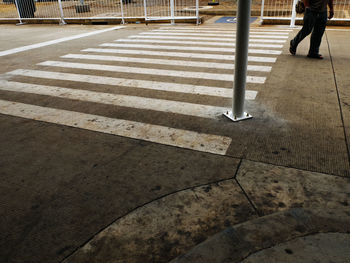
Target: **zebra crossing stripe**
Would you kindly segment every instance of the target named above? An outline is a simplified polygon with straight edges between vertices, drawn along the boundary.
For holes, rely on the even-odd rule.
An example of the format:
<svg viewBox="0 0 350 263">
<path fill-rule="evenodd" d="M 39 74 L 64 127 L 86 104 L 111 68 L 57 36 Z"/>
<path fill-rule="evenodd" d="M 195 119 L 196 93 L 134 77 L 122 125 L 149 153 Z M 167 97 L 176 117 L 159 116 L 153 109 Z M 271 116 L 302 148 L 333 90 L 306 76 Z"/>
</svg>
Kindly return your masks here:
<svg viewBox="0 0 350 263">
<path fill-rule="evenodd" d="M 136 50 L 130 49 L 123 49 L 125 50 L 117 49 L 113 49 L 93 48 L 88 48 L 81 51 L 86 52 L 109 53 L 119 54 L 140 55 L 161 56 L 172 57 L 191 58 L 206 59 L 225 60 L 234 61 L 235 57 L 231 55 L 211 54 L 190 53 L 188 52 L 173 52 L 155 51 L 151 51 L 135 49 Z M 251 62 L 274 63 L 275 63 L 277 59 L 272 57 L 264 57 L 248 56 L 248 61 Z"/>
<path fill-rule="evenodd" d="M 219 116 L 224 112 L 228 110 L 227 108 L 176 101 L 157 99 L 134 96 L 116 94 L 83 90 L 58 87 L 25 83 L 9 81 L 0 81 L 0 90 L 28 93 L 32 94 L 49 96 L 67 99 L 111 105 L 123 107 L 133 108 L 147 110 L 154 110 L 162 112 L 171 113 L 204 118 L 215 118 Z"/>
<path fill-rule="evenodd" d="M 127 79 L 123 78 L 105 77 L 93 75 L 88 75 L 68 73 L 45 71 L 35 70 L 19 69 L 5 74 L 15 75 L 38 78 L 61 80 L 106 85 L 117 86 L 121 86 L 129 88 L 138 88 L 170 92 L 185 93 L 197 95 L 214 96 L 227 98 L 231 98 L 233 93 L 232 89 L 205 86 L 164 82 L 141 80 Z M 246 90 L 246 100 L 254 100 L 257 95 L 257 91 Z"/>
<path fill-rule="evenodd" d="M 153 64 L 166 65 L 177 66 L 194 67 L 198 67 L 218 69 L 228 69 L 233 70 L 235 65 L 226 63 L 202 62 L 185 61 L 179 60 L 157 59 L 126 57 L 108 56 L 98 55 L 94 55 L 72 54 L 66 54 L 68 55 L 61 56 L 61 58 L 80 59 L 95 60 L 108 61 L 125 62 L 129 62 Z M 248 71 L 270 72 L 272 67 L 270 66 L 248 65 L 247 67 Z"/>
<path fill-rule="evenodd" d="M 204 73 L 206 72 L 194 72 L 173 70 L 169 70 L 155 69 L 135 67 L 120 66 L 116 66 L 97 64 L 72 63 L 68 62 L 54 61 L 46 61 L 41 63 L 38 63 L 38 65 L 45 66 L 49 66 L 67 68 L 75 68 L 80 69 L 95 70 L 117 72 L 140 74 L 156 75 L 177 77 L 186 78 L 191 78 L 212 80 L 227 81 L 233 81 L 233 74 Z M 247 76 L 247 83 L 255 83 L 260 84 L 265 83 L 266 77 Z"/>
<path fill-rule="evenodd" d="M 96 115 L 58 109 L 2 100 L 0 100 L 0 114 L 3 114 L 28 119 L 83 129 L 98 132 L 136 139 L 172 146 L 221 155 L 225 155 L 231 143 L 232 139 L 228 137 L 199 133 L 191 131 L 138 122 L 119 119 L 115 119 Z"/>
<path fill-rule="evenodd" d="M 215 41 L 222 41 L 222 43 L 226 43 L 231 45 L 231 43 L 235 43 L 236 38 L 218 38 L 198 37 L 178 36 L 158 36 L 138 35 L 134 35 L 132 36 L 128 36 L 128 38 L 137 39 L 172 39 L 189 40 L 193 40 L 210 41 L 208 42 Z M 249 42 L 260 43 L 286 43 L 286 40 L 272 39 L 257 39 L 251 38 L 250 37 Z"/>
<path fill-rule="evenodd" d="M 172 29 L 154 29 L 156 30 L 151 30 L 151 32 L 177 32 L 181 33 L 185 32 L 185 33 L 189 32 L 190 33 L 194 32 L 195 33 L 199 31 L 194 30 L 190 30 Z M 287 35 L 290 33 L 286 32 L 272 32 L 260 31 L 256 32 L 251 30 L 250 33 L 253 34 L 259 34 L 266 35 L 264 34 L 271 35 Z M 204 33 L 216 33 L 219 31 L 215 30 L 202 30 L 199 32 Z M 230 31 L 232 32 L 222 33 L 225 34 L 232 34 L 236 32 L 234 31 Z"/>
<path fill-rule="evenodd" d="M 213 42 L 207 42 L 189 41 L 177 40 L 179 41 L 174 40 L 170 40 L 142 39 L 119 39 L 114 41 L 116 42 L 139 43 L 151 43 L 172 44 L 182 44 L 199 45 L 224 46 L 235 47 L 235 43 L 231 43 Z M 249 43 L 249 47 L 253 47 L 272 48 L 283 48 L 283 45 L 267 44 L 261 44 Z"/>
<path fill-rule="evenodd" d="M 206 36 L 223 37 L 221 38 L 228 37 L 232 37 L 236 35 L 234 34 L 211 34 L 193 33 L 179 33 L 173 32 L 175 33 L 169 32 L 142 32 L 139 34 L 144 35 L 177 35 L 196 36 Z M 287 36 L 280 36 L 262 35 L 257 35 L 253 34 L 249 36 L 251 37 L 258 38 L 263 38 L 282 39 L 286 39 L 289 37 Z"/>
<path fill-rule="evenodd" d="M 176 30 L 197 30 L 195 31 L 210 30 L 221 31 L 226 32 L 224 31 L 230 32 L 237 31 L 232 29 L 227 29 L 212 27 L 205 27 L 199 26 L 201 27 L 195 26 L 197 27 L 176 27 Z M 279 32 L 293 32 L 293 30 L 291 29 L 278 29 L 262 28 L 258 28 L 254 27 L 253 29 L 251 26 L 250 30 L 253 31 L 260 31 Z M 163 26 L 158 29 L 174 29 L 174 27 L 169 27 Z"/>
<path fill-rule="evenodd" d="M 157 45 L 135 44 L 124 44 L 118 43 L 120 44 L 110 43 L 103 43 L 105 44 L 101 44 L 98 46 L 107 47 L 114 47 L 133 48 L 137 48 L 154 49 L 163 50 L 161 49 L 172 50 L 182 50 L 195 51 L 216 52 L 231 52 L 229 53 L 235 52 L 235 48 L 222 48 L 200 47 L 195 46 L 197 47 L 191 46 L 193 47 L 185 46 L 169 46 Z M 277 55 L 281 55 L 282 51 L 275 50 L 255 49 L 249 49 L 247 53 L 256 54 Z"/>
</svg>

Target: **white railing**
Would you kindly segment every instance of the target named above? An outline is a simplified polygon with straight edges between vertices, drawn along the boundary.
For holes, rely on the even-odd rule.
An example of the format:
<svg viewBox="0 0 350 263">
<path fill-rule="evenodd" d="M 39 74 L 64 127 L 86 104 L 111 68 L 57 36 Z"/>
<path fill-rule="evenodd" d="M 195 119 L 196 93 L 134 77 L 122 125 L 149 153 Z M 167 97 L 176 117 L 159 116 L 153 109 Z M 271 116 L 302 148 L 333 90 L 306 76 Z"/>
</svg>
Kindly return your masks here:
<svg viewBox="0 0 350 263">
<path fill-rule="evenodd" d="M 303 14 L 296 14 L 294 8 L 297 0 L 262 0 L 261 9 L 261 20 L 291 20 L 291 26 L 294 26 L 296 20 L 303 20 Z M 334 10 L 334 16 L 333 21 L 350 21 L 350 0 L 333 0 Z"/>
<path fill-rule="evenodd" d="M 173 24 L 177 20 L 193 19 L 199 23 L 198 0 L 0 0 L 0 19 L 19 19 L 21 23 L 22 20 L 39 19 L 49 19 L 60 20 L 61 23 L 65 23 L 66 20 L 83 19 L 101 20 L 120 19 L 122 24 L 127 19 L 145 19 L 146 21 L 159 20 L 171 20 Z"/>
<path fill-rule="evenodd" d="M 199 23 L 199 0 L 0 0 L 0 20 L 9 19 L 18 20 L 39 19 L 53 19 L 58 20 L 63 24 L 65 20 L 84 19 L 103 21 L 111 19 L 119 19 L 122 24 L 128 19 L 143 19 L 147 21 L 158 20 L 169 20 L 173 23 L 179 19 L 193 19 Z M 275 20 L 275 22 L 282 20 L 291 21 L 291 26 L 297 20 L 301 20 L 304 15 L 294 14 L 293 10 L 296 0 L 252 0 L 252 9 L 255 13 L 260 10 L 262 20 Z M 334 0 L 334 5 L 335 13 L 333 21 L 350 21 L 350 0 Z M 235 11 L 237 8 L 237 0 L 223 0 L 222 6 L 228 7 Z M 206 6 L 209 1 L 201 0 L 201 5 Z M 222 9 L 220 4 L 214 8 Z"/>
</svg>

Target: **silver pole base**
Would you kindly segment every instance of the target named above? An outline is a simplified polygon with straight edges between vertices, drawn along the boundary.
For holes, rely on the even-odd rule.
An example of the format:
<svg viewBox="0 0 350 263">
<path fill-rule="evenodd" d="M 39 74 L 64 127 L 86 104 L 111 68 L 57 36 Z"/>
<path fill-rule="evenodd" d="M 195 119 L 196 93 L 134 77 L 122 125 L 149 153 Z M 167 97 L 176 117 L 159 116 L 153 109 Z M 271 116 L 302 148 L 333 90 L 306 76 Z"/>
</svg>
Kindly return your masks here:
<svg viewBox="0 0 350 263">
<path fill-rule="evenodd" d="M 235 122 L 236 122 L 249 119 L 253 118 L 253 116 L 245 112 L 244 111 L 244 115 L 242 117 L 238 117 L 233 115 L 232 111 L 227 111 L 222 114 L 231 120 Z"/>
<path fill-rule="evenodd" d="M 24 25 L 28 23 L 25 22 L 19 22 L 21 23 L 17 23 L 16 26 Z"/>
</svg>

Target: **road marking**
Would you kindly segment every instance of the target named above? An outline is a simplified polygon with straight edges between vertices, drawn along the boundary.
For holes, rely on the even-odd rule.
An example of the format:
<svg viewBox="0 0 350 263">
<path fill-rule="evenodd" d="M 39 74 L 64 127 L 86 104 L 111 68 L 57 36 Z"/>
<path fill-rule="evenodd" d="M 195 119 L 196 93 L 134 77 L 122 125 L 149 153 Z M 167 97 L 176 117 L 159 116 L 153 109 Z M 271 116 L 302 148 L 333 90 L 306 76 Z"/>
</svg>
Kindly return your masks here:
<svg viewBox="0 0 350 263">
<path fill-rule="evenodd" d="M 121 86 L 129 88 L 138 88 L 171 92 L 184 93 L 197 95 L 214 96 L 228 98 L 232 98 L 233 91 L 231 89 L 215 87 L 185 84 L 180 84 L 174 83 L 140 80 L 127 79 L 123 78 L 105 77 L 93 75 L 89 75 L 66 73 L 35 70 L 19 69 L 5 74 L 16 75 L 29 77 L 71 81 L 116 86 Z M 246 100 L 254 100 L 257 95 L 257 91 L 246 90 Z"/>
<path fill-rule="evenodd" d="M 133 67 L 120 66 L 116 66 L 97 64 L 72 63 L 68 62 L 54 61 L 46 61 L 41 63 L 37 64 L 43 66 L 48 66 L 68 68 L 72 68 L 94 70 L 107 71 L 128 73 L 156 75 L 177 77 L 186 78 L 192 78 L 214 80 L 229 81 L 233 81 L 233 74 L 204 73 L 206 72 L 194 72 L 175 70 L 168 70 Z M 265 83 L 266 77 L 247 76 L 247 83 L 255 83 L 260 84 Z"/>
<path fill-rule="evenodd" d="M 195 30 L 190 30 L 172 29 L 154 29 L 156 30 L 151 30 L 151 32 L 170 32 L 189 33 L 196 33 L 199 31 Z M 290 33 L 286 32 L 272 32 L 260 31 L 256 32 L 251 30 L 250 33 L 250 34 L 254 34 L 256 33 L 264 35 L 266 34 L 271 35 L 287 35 Z M 202 30 L 199 32 L 204 33 L 216 33 L 219 31 L 215 30 Z M 230 31 L 232 32 L 224 33 L 222 34 L 233 34 L 237 31 Z"/>
<path fill-rule="evenodd" d="M 176 27 L 176 31 L 177 29 L 184 30 L 194 30 L 198 31 L 207 30 L 211 30 L 215 29 L 217 31 L 222 31 L 233 32 L 237 30 L 228 29 L 224 29 L 215 27 L 201 27 L 203 26 L 197 27 L 197 26 L 195 27 Z M 259 31 L 284 32 L 291 32 L 294 30 L 290 29 L 277 29 L 261 28 L 251 27 L 250 30 L 253 31 Z M 164 26 L 165 27 L 160 27 L 160 29 L 174 29 L 174 27 L 170 27 Z"/>
<path fill-rule="evenodd" d="M 25 46 L 8 50 L 2 51 L 0 51 L 0 57 L 3 56 L 9 55 L 25 51 L 38 48 L 55 44 L 63 42 L 81 38 L 90 36 L 111 31 L 118 29 L 125 28 L 125 26 L 116 26 L 111 28 L 90 32 L 81 34 L 73 36 L 67 37 L 62 38 L 44 42 Z"/>
<path fill-rule="evenodd" d="M 79 59 L 96 60 L 107 61 L 126 62 L 130 62 L 150 64 L 166 65 L 177 66 L 194 67 L 198 67 L 218 69 L 228 69 L 233 70 L 235 65 L 231 64 L 225 63 L 203 62 L 185 61 L 180 60 L 158 59 L 139 58 L 129 57 L 106 56 L 100 55 L 94 55 L 72 54 L 68 54 L 60 57 L 62 58 Z M 270 72 L 272 67 L 268 66 L 248 65 L 247 67 L 248 71 Z"/>
<path fill-rule="evenodd" d="M 83 90 L 58 87 L 42 85 L 24 83 L 9 81 L 0 81 L 0 90 L 28 93 L 63 98 L 67 99 L 91 102 L 124 107 L 158 111 L 162 112 L 179 114 L 183 115 L 200 117 L 205 118 L 215 118 L 219 116 L 228 109 L 224 107 L 196 104 L 184 102 L 158 99 L 108 93 Z"/>
<path fill-rule="evenodd" d="M 131 49 L 119 50 L 121 49 L 116 49 L 88 48 L 81 51 L 86 52 L 111 53 L 119 54 L 140 55 L 161 56 L 172 57 L 193 58 L 206 59 L 225 60 L 234 61 L 235 57 L 231 55 L 211 54 L 190 53 L 184 52 L 171 52 L 155 51 L 151 51 L 135 49 L 135 50 Z M 277 59 L 272 57 L 262 57 L 248 56 L 248 62 L 252 62 L 275 63 Z"/>
<path fill-rule="evenodd" d="M 177 35 L 196 36 L 213 36 L 222 37 L 222 38 L 235 36 L 235 34 L 211 34 L 193 33 L 179 33 L 163 32 L 165 33 L 159 32 L 142 32 L 139 34 L 144 35 Z M 251 37 L 258 38 L 265 38 L 282 39 L 286 39 L 289 37 L 287 36 L 279 36 L 261 35 L 253 35 L 253 34 L 249 36 Z"/>
<path fill-rule="evenodd" d="M 208 42 L 215 41 L 220 41 L 228 43 L 228 44 L 235 43 L 236 39 L 234 38 L 217 38 L 197 37 L 177 36 L 154 36 L 138 35 L 134 35 L 132 36 L 128 36 L 128 38 L 137 39 L 170 39 L 193 40 L 210 41 Z M 272 39 L 257 39 L 251 38 L 250 37 L 249 42 L 262 43 L 286 43 L 286 40 Z"/>
<path fill-rule="evenodd" d="M 0 100 L 0 113 L 3 114 L 28 119 L 73 127 L 98 132 L 158 143 L 182 148 L 222 155 L 225 155 L 232 139 L 227 137 L 200 133 L 184 130 L 132 121 L 110 118 L 101 116 L 45 107 L 31 105 L 22 103 Z"/>
<path fill-rule="evenodd" d="M 101 44 L 98 46 L 107 47 L 116 47 L 129 48 L 156 49 L 161 50 L 159 49 L 172 50 L 178 50 L 195 51 L 216 52 L 227 52 L 231 53 L 235 52 L 235 48 L 221 48 L 201 47 L 197 47 L 191 46 L 193 47 L 185 46 L 171 46 L 157 45 L 135 44 L 107 43 L 103 43 L 105 44 Z M 281 51 L 276 50 L 256 49 L 249 49 L 247 53 L 256 54 L 278 55 L 279 55 L 283 52 Z"/>
<path fill-rule="evenodd" d="M 213 42 L 207 42 L 189 41 L 185 41 L 181 40 L 175 41 L 177 40 L 166 40 L 146 39 L 119 39 L 114 41 L 116 42 L 139 43 L 152 43 L 173 44 L 180 44 L 201 45 L 222 46 L 226 46 L 235 47 L 235 43 L 231 43 Z M 249 43 L 249 47 L 253 47 L 274 48 L 283 48 L 283 45 L 267 44 L 257 44 Z"/>
</svg>

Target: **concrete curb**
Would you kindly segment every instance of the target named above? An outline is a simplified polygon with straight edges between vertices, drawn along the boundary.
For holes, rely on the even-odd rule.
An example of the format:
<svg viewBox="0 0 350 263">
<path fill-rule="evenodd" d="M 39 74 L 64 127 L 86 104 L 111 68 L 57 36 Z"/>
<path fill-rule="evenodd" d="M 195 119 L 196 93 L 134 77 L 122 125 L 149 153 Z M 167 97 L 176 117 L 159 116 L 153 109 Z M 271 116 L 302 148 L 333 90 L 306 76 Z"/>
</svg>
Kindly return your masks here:
<svg viewBox="0 0 350 263">
<path fill-rule="evenodd" d="M 294 239 L 318 233 L 350 233 L 350 210 L 345 211 L 329 210 L 309 210 L 300 208 L 296 208 L 287 211 L 274 214 L 249 221 L 229 228 L 217 234 L 195 247 L 186 254 L 179 257 L 171 261 L 173 263 L 200 263 L 209 262 L 213 263 L 226 262 L 240 262 L 252 254 L 264 249 L 269 248 Z"/>
</svg>

